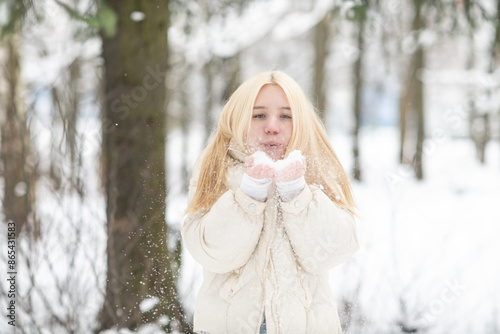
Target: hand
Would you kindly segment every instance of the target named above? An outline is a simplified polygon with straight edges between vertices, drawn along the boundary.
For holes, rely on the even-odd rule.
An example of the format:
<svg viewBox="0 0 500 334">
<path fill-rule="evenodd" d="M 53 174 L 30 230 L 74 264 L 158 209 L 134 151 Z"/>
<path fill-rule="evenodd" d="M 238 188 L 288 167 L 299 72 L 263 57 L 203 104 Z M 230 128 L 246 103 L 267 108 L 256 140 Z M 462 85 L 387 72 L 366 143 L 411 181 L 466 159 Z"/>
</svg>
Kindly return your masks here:
<svg viewBox="0 0 500 334">
<path fill-rule="evenodd" d="M 245 171 L 248 175 L 249 176 L 258 179 L 262 179 L 269 178 L 273 179 L 276 173 L 274 168 L 268 165 L 258 164 L 259 165 L 254 165 L 254 160 L 255 160 L 253 156 L 250 156 L 245 159 Z"/>
<path fill-rule="evenodd" d="M 307 164 L 305 159 L 300 159 L 302 160 L 295 161 L 286 166 L 282 171 L 276 172 L 273 178 L 273 182 L 286 182 L 295 180 L 300 178 L 304 176 L 307 168 Z"/>
</svg>

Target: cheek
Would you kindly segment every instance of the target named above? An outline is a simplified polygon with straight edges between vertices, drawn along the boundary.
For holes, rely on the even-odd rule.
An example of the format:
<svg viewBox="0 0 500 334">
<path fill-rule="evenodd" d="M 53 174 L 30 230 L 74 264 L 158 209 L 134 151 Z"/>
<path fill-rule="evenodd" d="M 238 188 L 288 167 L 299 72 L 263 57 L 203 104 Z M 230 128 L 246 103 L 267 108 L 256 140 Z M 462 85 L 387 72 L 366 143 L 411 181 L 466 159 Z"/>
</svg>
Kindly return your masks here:
<svg viewBox="0 0 500 334">
<path fill-rule="evenodd" d="M 249 131 L 248 134 L 248 142 L 250 143 L 254 143 L 258 141 L 259 139 L 258 132 L 255 126 L 252 126 Z"/>
<path fill-rule="evenodd" d="M 287 130 L 287 135 L 288 141 L 290 140 L 293 130 L 293 128 L 291 124 L 289 127 L 288 125 L 286 132 Z"/>
</svg>

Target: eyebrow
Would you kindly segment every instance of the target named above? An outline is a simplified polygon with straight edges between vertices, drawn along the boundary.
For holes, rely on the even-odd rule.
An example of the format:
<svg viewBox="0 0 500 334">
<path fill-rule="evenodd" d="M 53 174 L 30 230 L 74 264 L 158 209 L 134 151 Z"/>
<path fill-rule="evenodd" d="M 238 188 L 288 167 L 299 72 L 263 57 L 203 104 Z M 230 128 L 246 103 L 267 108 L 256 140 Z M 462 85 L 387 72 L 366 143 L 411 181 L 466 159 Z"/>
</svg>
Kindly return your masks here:
<svg viewBox="0 0 500 334">
<path fill-rule="evenodd" d="M 268 109 L 268 108 L 264 106 L 257 105 L 253 107 L 253 110 L 257 110 Z M 279 108 L 283 110 L 289 110 L 290 112 L 291 108 L 288 106 L 284 106 L 282 107 Z"/>
</svg>

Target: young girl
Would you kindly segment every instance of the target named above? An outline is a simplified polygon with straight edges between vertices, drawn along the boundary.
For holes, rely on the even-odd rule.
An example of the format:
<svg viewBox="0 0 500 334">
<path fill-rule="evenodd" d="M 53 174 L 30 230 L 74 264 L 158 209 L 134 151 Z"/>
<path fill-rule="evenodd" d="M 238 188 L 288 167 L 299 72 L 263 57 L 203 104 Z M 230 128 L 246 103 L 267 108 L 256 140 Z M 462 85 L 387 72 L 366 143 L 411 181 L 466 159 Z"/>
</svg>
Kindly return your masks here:
<svg viewBox="0 0 500 334">
<path fill-rule="evenodd" d="M 204 267 L 204 281 L 197 299 L 194 320 L 194 330 L 201 333 L 222 334 L 268 333 L 301 334 L 329 334 L 341 332 L 337 309 L 329 286 L 328 271 L 350 257 L 358 248 L 354 217 L 355 205 L 347 176 L 331 146 L 324 128 L 307 98 L 296 82 L 283 72 L 275 71 L 259 74 L 242 84 L 233 94 L 223 109 L 215 135 L 202 154 L 195 166 L 189 189 L 189 204 L 183 228 L 183 240 L 189 252 Z"/>
</svg>

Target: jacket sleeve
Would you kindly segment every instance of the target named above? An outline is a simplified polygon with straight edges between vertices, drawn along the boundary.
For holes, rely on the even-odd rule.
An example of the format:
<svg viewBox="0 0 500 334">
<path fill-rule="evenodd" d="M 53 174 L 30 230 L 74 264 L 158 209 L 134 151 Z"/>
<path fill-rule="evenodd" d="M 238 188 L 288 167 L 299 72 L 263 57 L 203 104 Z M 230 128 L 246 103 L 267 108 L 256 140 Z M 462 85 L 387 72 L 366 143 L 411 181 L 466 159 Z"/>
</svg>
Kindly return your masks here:
<svg viewBox="0 0 500 334">
<path fill-rule="evenodd" d="M 311 273 L 316 273 L 328 270 L 345 261 L 357 251 L 359 247 L 354 218 L 350 212 L 341 208 L 329 199 L 319 188 L 312 186 L 306 186 L 302 192 L 289 202 L 282 203 L 283 217 L 283 223 L 297 259 L 302 268 Z"/>
<path fill-rule="evenodd" d="M 239 188 L 235 191 L 227 190 L 205 214 L 197 213 L 186 216 L 182 231 L 182 236 L 186 247 L 192 256 L 207 270 L 221 274 L 235 270 L 246 264 L 253 252 L 258 242 L 263 226 L 265 203 L 257 201 L 245 194 Z M 190 183 L 190 193 L 189 198 L 191 199 L 196 189 L 196 181 Z"/>
</svg>

